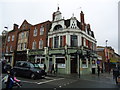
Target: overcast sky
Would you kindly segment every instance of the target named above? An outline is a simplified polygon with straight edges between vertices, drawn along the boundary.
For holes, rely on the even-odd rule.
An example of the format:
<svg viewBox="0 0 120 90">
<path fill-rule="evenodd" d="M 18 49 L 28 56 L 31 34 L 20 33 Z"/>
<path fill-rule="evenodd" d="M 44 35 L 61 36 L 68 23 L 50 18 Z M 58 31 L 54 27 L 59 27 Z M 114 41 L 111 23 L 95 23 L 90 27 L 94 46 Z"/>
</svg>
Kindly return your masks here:
<svg viewBox="0 0 120 90">
<path fill-rule="evenodd" d="M 15 24 L 21 25 L 25 18 L 31 25 L 37 24 L 48 20 L 52 21 L 52 13 L 56 11 L 57 9 L 58 3 L 59 5 L 61 13 L 62 11 L 62 16 L 66 19 L 67 19 L 71 18 L 73 13 L 74 13 L 74 15 L 80 22 L 80 11 L 82 10 L 85 15 L 85 23 L 89 23 L 91 26 L 92 31 L 94 31 L 95 37 L 97 41 L 97 45 L 101 46 L 105 46 L 105 40 L 108 40 L 108 46 L 112 46 L 115 50 L 117 53 L 118 51 L 118 1 L 120 0 L 0 0 L 0 35 L 2 31 L 5 30 L 4 26 L 8 27 L 8 31 L 11 30 L 12 30 L 14 22 Z"/>
</svg>

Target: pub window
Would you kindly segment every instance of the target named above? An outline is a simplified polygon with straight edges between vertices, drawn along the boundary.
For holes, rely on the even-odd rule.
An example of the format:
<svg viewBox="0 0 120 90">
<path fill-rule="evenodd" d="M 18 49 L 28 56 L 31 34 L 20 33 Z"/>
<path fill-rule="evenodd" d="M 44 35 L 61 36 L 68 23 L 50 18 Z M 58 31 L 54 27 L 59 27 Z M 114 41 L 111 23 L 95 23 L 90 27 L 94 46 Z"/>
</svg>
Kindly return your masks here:
<svg viewBox="0 0 120 90">
<path fill-rule="evenodd" d="M 64 46 L 63 45 L 63 38 L 64 37 L 60 36 L 60 47 Z"/>
<path fill-rule="evenodd" d="M 65 63 L 65 59 L 63 58 L 57 58 L 56 61 L 57 68 L 65 68 L 66 67 Z"/>
<path fill-rule="evenodd" d="M 88 66 L 88 61 L 89 60 L 85 59 L 83 60 L 82 61 L 82 68 L 87 68 Z"/>
<path fill-rule="evenodd" d="M 59 42 L 59 37 L 57 36 L 58 37 L 54 37 L 54 48 L 58 48 Z"/>
<path fill-rule="evenodd" d="M 77 35 L 71 35 L 71 47 L 77 47 L 78 46 L 78 42 Z"/>
</svg>

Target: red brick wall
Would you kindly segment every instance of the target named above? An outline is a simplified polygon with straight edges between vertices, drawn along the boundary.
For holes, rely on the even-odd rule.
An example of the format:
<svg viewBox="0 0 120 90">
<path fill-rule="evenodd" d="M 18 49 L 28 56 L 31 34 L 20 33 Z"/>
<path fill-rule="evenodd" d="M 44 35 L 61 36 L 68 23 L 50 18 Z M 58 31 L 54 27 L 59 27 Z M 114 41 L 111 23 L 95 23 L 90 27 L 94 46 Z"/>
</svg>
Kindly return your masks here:
<svg viewBox="0 0 120 90">
<path fill-rule="evenodd" d="M 10 52 L 10 48 L 12 45 L 13 50 L 12 48 L 13 51 L 17 49 L 17 36 L 18 30 L 14 30 L 10 32 L 9 31 L 6 39 L 6 44 L 5 51 L 7 46 L 8 48 L 8 52 Z M 12 41 L 12 35 L 14 35 L 14 41 Z M 10 41 L 8 43 L 8 38 L 10 35 Z"/>
<path fill-rule="evenodd" d="M 42 40 L 43 40 L 43 48 L 47 46 L 47 39 L 49 38 L 47 38 L 49 27 L 50 24 L 52 24 L 48 21 L 46 21 L 46 22 L 35 25 L 30 28 L 29 37 L 29 44 L 28 48 L 31 49 L 32 49 L 32 44 L 35 40 L 37 45 L 36 48 L 39 49 L 39 41 Z M 44 34 L 42 35 L 40 35 L 40 29 L 42 25 L 44 28 Z M 34 30 L 36 26 L 37 30 L 37 36 L 33 36 Z"/>
</svg>

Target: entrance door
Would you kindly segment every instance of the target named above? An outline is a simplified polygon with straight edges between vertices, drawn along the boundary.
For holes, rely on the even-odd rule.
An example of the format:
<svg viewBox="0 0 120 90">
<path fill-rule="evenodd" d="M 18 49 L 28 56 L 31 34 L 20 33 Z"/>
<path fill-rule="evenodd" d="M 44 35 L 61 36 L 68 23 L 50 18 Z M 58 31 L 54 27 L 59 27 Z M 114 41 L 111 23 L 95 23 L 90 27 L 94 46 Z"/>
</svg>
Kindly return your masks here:
<svg viewBox="0 0 120 90">
<path fill-rule="evenodd" d="M 77 58 L 71 58 L 71 73 L 77 73 Z"/>
</svg>

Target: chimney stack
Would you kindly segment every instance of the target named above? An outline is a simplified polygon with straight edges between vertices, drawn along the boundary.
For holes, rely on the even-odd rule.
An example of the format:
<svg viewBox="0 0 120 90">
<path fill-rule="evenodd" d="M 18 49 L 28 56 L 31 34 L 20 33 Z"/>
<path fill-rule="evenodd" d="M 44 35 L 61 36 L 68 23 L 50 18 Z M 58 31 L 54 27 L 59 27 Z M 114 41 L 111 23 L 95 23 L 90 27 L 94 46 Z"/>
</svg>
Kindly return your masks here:
<svg viewBox="0 0 120 90">
<path fill-rule="evenodd" d="M 87 24 L 87 29 L 90 30 L 91 30 L 90 24 Z"/>
<path fill-rule="evenodd" d="M 81 23 L 81 29 L 84 30 L 85 30 L 85 26 L 84 15 L 83 11 L 81 11 L 80 16 L 81 21 L 80 19 Z"/>
<path fill-rule="evenodd" d="M 80 16 L 81 22 L 84 23 L 84 15 L 83 11 L 81 11 Z"/>
<path fill-rule="evenodd" d="M 18 30 L 18 26 L 19 25 L 15 24 L 14 23 L 13 30 Z"/>
</svg>

